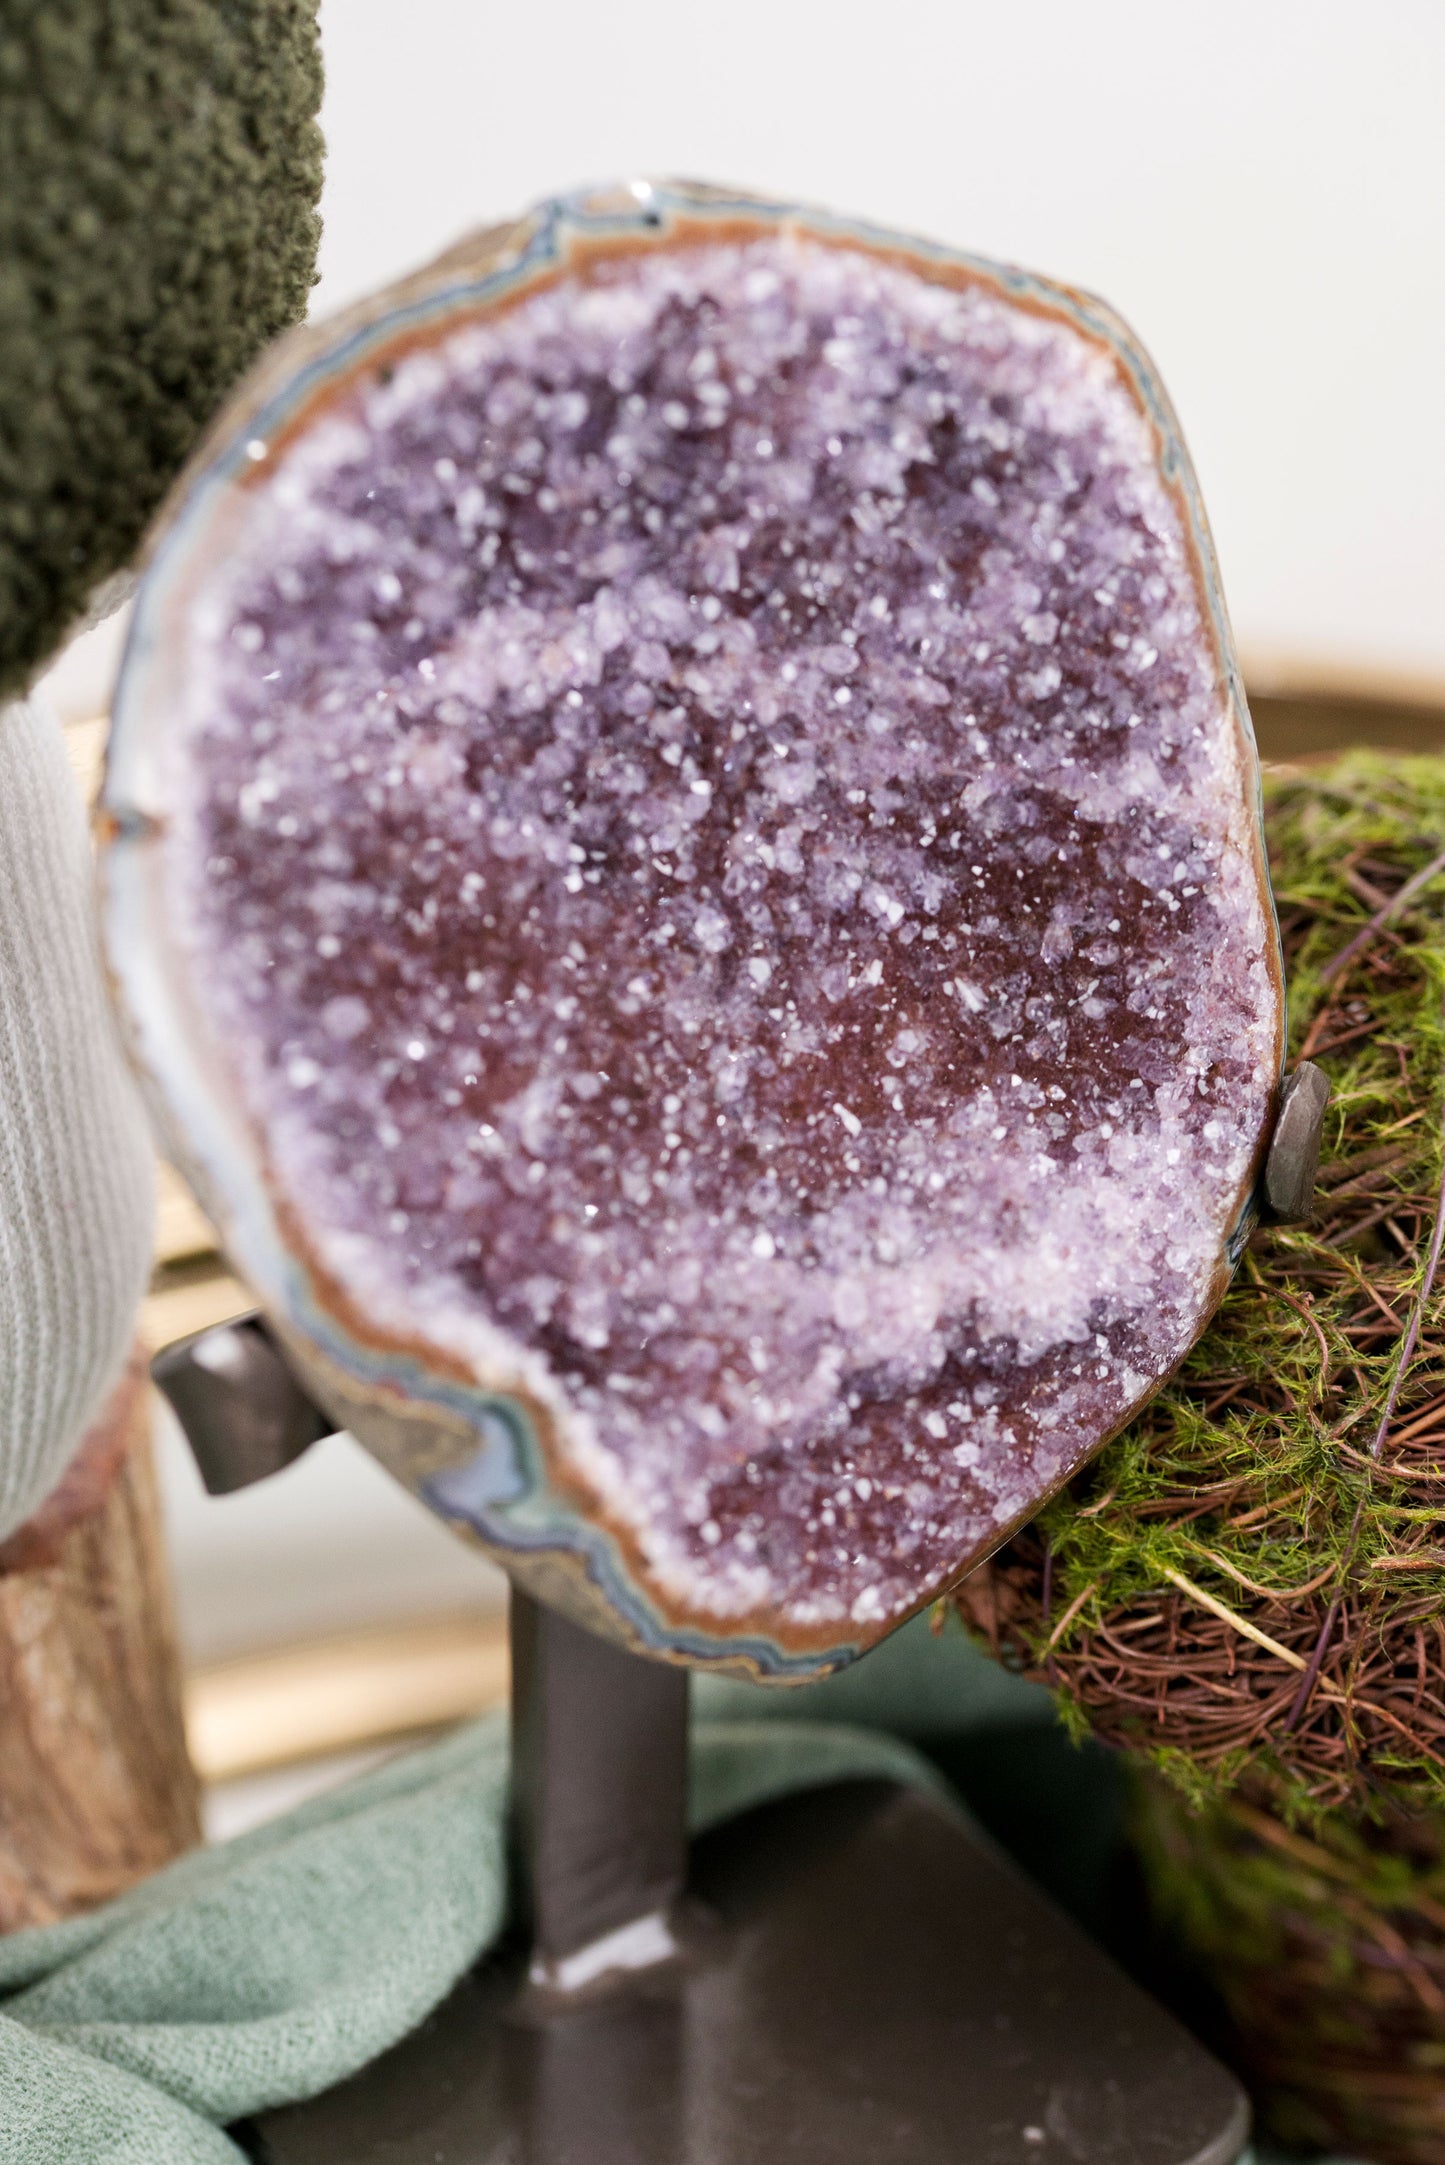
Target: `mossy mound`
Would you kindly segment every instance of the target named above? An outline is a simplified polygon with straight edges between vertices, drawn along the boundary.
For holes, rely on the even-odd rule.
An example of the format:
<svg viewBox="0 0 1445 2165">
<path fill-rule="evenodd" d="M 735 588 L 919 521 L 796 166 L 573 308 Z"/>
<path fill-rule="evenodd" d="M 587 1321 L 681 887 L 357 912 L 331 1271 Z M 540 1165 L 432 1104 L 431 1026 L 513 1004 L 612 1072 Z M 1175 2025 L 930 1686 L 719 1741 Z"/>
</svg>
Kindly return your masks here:
<svg viewBox="0 0 1445 2165">
<path fill-rule="evenodd" d="M 953 1598 L 967 1624 L 1005 1659 L 1051 1681 L 1074 1724 L 1144 1753 L 1197 1803 L 1243 1785 L 1288 1818 L 1445 1808 L 1445 1324 L 1431 1253 L 1441 1218 L 1441 1101 L 1445 1062 L 1445 760 L 1395 760 L 1358 752 L 1326 770 L 1278 775 L 1266 790 L 1272 870 L 1289 973 L 1292 1056 L 1317 1059 L 1333 1080 L 1316 1217 L 1308 1226 L 1257 1230 L 1217 1321 L 1151 1409 Z"/>
<path fill-rule="evenodd" d="M 269 338 L 301 315 L 315 273 L 322 146 L 316 118 L 322 84 L 315 0 L 12 0 L 0 25 L 0 585 L 0 696 L 22 689 L 104 578 L 129 562 L 152 511 L 225 392 Z"/>
<path fill-rule="evenodd" d="M 1445 2158 L 1445 1823 L 1436 1815 L 1354 1823 L 1336 1812 L 1305 1832 L 1234 1796 L 1199 1813 L 1172 1786 L 1153 1776 L 1140 1783 L 1133 1832 L 1159 1919 L 1207 1970 L 1227 2023 L 1222 2050 L 1251 2085 L 1266 2129 L 1291 2149 L 1322 2149 L 1370 2159 L 1377 2165 L 1439 2165 Z"/>
</svg>

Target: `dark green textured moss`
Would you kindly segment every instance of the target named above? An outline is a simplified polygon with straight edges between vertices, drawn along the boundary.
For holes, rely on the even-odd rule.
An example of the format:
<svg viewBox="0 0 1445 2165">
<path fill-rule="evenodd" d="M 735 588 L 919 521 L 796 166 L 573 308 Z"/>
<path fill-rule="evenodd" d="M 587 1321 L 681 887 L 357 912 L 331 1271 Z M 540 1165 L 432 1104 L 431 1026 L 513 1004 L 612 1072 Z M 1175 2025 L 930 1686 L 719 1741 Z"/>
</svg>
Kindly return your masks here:
<svg viewBox="0 0 1445 2165">
<path fill-rule="evenodd" d="M 316 117 L 322 83 L 315 0 L 8 0 L 0 15 L 0 694 L 17 691 L 51 651 L 98 582 L 128 562 L 157 503 L 229 387 L 268 339 L 301 315 L 314 277 L 322 148 Z"/>
<path fill-rule="evenodd" d="M 1226 2015 L 1218 2045 L 1249 2084 L 1264 2127 L 1292 2150 L 1325 2150 L 1388 2165 L 1436 2165 L 1445 2153 L 1445 1823 L 1438 1814 L 1388 1814 L 1383 1822 L 1332 1812 L 1306 1831 L 1237 1796 L 1194 1810 L 1172 1785 L 1142 1773 L 1135 1763 L 1133 1831 L 1158 1923 L 1211 1982 Z"/>
</svg>

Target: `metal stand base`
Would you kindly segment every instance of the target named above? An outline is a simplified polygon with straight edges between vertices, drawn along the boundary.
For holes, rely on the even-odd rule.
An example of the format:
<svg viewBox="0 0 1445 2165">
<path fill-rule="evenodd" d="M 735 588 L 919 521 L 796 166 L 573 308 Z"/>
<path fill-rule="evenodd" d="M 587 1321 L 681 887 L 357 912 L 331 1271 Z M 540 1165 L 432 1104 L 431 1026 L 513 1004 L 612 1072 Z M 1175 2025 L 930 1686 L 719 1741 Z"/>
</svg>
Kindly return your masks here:
<svg viewBox="0 0 1445 2165">
<path fill-rule="evenodd" d="M 1000 1857 L 934 1800 L 872 1781 L 801 1795 L 750 1812 L 694 1845 L 690 1883 L 699 1918 L 678 1959 L 561 1999 L 527 1986 L 520 1953 L 497 1955 L 464 1982 L 418 2031 L 357 2076 L 315 2101 L 266 2113 L 244 2135 L 264 2165 L 785 2165 L 1234 2165 L 1248 2138 L 1248 2107 L 1234 2080 Z"/>
</svg>

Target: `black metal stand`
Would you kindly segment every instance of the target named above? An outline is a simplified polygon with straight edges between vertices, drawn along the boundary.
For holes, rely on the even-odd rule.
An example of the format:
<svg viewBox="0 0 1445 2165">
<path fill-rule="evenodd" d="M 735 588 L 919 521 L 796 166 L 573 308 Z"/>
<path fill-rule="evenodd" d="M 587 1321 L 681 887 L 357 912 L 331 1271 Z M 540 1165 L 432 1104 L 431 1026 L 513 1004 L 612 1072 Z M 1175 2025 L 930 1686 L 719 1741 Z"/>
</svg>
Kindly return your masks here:
<svg viewBox="0 0 1445 2165">
<path fill-rule="evenodd" d="M 851 1782 L 758 1808 L 694 1844 L 684 1891 L 685 1676 L 628 1655 L 514 1595 L 517 1854 L 531 1930 L 489 1957 L 413 2035 L 325 2097 L 261 2115 L 246 2136 L 263 2165 L 786 2165 L 1233 2165 L 1248 2137 L 1248 2107 L 1231 2077 L 945 1805 L 887 1782 Z"/>
<path fill-rule="evenodd" d="M 413 2034 L 325 2096 L 268 2112 L 234 2131 L 261 2165 L 1051 2165 L 1234 2165 L 1248 2138 L 1248 2105 L 1233 2078 L 945 1803 L 889 1782 L 855 1780 L 746 1812 L 687 1848 L 687 1675 L 635 1657 L 513 1593 L 514 1930 Z M 161 1380 L 187 1424 L 199 1427 L 219 1486 L 244 1462 L 288 1456 L 303 1414 L 275 1403 L 277 1351 L 254 1322 L 242 1349 L 171 1348 Z M 228 1410 L 247 1362 L 265 1376 L 266 1437 L 244 1422 L 231 1451 Z M 196 1377 L 225 1377 L 222 1395 Z"/>
</svg>

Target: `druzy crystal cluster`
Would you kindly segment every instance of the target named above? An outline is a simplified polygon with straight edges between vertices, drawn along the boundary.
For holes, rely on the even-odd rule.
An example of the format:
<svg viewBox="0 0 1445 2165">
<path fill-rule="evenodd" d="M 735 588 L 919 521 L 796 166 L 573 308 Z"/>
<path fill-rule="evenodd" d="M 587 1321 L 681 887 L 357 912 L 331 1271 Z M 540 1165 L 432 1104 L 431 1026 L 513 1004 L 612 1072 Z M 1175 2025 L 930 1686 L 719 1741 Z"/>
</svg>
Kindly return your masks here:
<svg viewBox="0 0 1445 2165">
<path fill-rule="evenodd" d="M 348 382 L 257 462 L 231 550 L 191 607 L 166 856 L 168 892 L 205 1022 L 261 1140 L 271 1186 L 323 1275 L 374 1328 L 544 1408 L 566 1478 L 628 1550 L 659 1608 L 727 1630 L 760 1618 L 802 1634 L 839 1625 L 872 1636 L 993 1544 L 1141 1401 L 1192 1342 L 1216 1296 L 1276 1080 L 1279 1004 L 1251 789 L 1191 544 L 1149 417 L 1106 343 L 982 283 L 935 284 L 907 262 L 783 229 L 598 256 Z"/>
</svg>

